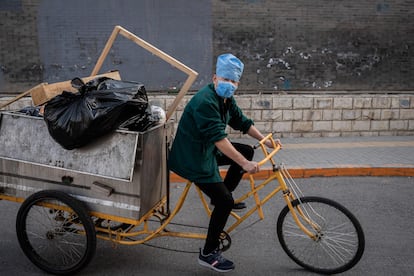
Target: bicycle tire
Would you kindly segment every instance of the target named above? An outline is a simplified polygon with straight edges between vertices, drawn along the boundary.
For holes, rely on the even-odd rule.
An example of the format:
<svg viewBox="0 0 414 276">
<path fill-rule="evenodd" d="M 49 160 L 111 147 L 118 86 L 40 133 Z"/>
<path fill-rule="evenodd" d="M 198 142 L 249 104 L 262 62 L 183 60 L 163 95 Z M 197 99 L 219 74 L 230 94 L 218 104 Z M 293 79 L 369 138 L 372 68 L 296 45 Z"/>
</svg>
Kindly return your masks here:
<svg viewBox="0 0 414 276">
<path fill-rule="evenodd" d="M 353 214 L 343 206 L 332 200 L 319 197 L 303 197 L 292 202 L 293 207 L 300 207 L 301 210 L 307 210 L 307 216 L 320 227 L 320 231 L 312 230 L 318 236 L 317 240 L 313 240 L 298 227 L 292 216 L 286 216 L 290 211 L 287 205 L 280 213 L 277 222 L 277 233 L 280 244 L 289 257 L 299 265 L 310 271 L 322 274 L 331 274 L 340 273 L 349 270 L 357 264 L 363 255 L 365 244 L 364 234 L 361 225 Z M 309 230 L 312 227 L 301 218 L 300 220 Z"/>
<path fill-rule="evenodd" d="M 50 190 L 45 190 L 36 193 L 28 197 L 22 204 L 18 212 L 16 222 L 16 230 L 19 243 L 24 253 L 32 263 L 41 269 L 51 274 L 64 275 L 73 274 L 77 272 L 87 265 L 91 260 L 95 253 L 96 247 L 96 235 L 94 225 L 83 203 L 62 191 Z M 50 204 L 54 206 L 59 205 L 64 207 L 52 208 Z"/>
</svg>

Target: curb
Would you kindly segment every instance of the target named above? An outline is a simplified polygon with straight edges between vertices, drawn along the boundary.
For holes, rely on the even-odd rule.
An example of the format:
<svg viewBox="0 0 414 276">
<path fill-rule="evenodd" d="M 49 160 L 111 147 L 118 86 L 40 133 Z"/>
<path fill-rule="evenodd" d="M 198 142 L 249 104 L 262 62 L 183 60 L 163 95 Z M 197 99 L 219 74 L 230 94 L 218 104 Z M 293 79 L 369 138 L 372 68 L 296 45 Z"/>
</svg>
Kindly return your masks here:
<svg viewBox="0 0 414 276">
<path fill-rule="evenodd" d="M 348 166 L 350 167 L 330 168 L 304 168 L 296 167 L 288 168 L 289 173 L 292 178 L 326 177 L 354 176 L 377 176 L 388 177 L 405 176 L 407 177 L 414 176 L 414 168 L 408 167 L 368 167 L 370 166 L 362 167 L 356 167 Z M 259 172 L 255 174 L 255 179 L 265 179 L 272 173 L 272 169 L 268 168 L 264 168 Z M 187 180 L 183 178 L 172 172 L 170 174 L 170 182 L 186 182 Z M 223 178 L 227 171 L 227 170 L 223 169 L 220 172 Z M 243 175 L 243 179 L 248 179 L 248 174 Z"/>
</svg>

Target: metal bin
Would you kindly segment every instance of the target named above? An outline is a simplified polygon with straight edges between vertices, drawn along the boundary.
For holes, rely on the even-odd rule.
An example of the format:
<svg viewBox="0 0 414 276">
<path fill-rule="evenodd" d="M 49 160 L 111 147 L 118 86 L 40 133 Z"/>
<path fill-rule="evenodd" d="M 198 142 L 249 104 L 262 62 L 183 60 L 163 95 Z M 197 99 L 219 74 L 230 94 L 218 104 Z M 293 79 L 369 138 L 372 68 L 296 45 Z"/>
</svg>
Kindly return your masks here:
<svg viewBox="0 0 414 276">
<path fill-rule="evenodd" d="M 139 219 L 150 210 L 166 196 L 166 187 L 168 174 L 166 160 L 166 142 L 172 131 L 172 124 L 160 124 L 144 132 L 139 132 L 119 130 L 98 139 L 85 147 L 67 151 L 52 139 L 43 118 L 28 116 L 20 113 L 8 112 L 1 112 L 0 120 L 0 193 L 19 198 L 25 198 L 35 192 L 47 189 L 62 190 L 72 195 L 85 203 L 90 211 L 131 219 Z"/>
</svg>

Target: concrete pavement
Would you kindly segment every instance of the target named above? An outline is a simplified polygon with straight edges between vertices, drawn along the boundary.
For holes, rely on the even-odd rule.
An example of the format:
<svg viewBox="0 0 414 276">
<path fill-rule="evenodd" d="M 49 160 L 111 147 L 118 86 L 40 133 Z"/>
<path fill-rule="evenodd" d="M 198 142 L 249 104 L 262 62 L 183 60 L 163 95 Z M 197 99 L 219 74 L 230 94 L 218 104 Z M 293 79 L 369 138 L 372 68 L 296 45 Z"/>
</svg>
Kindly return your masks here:
<svg viewBox="0 0 414 276">
<path fill-rule="evenodd" d="M 281 140 L 283 147 L 276 155 L 275 160 L 277 164 L 282 163 L 288 168 L 291 175 L 295 178 L 299 178 L 317 176 L 414 176 L 414 136 L 375 136 L 373 137 L 353 137 L 297 138 L 285 138 Z M 256 177 L 266 177 L 270 169 L 270 163 L 266 163 Z M 257 141 L 247 138 L 245 139 L 232 139 L 233 142 L 240 142 L 254 145 Z M 256 149 L 254 160 L 259 161 L 263 159 L 264 155 L 261 149 Z M 182 181 L 184 180 L 172 173 L 171 178 L 172 182 Z M 226 169 L 222 169 L 223 175 Z"/>
<path fill-rule="evenodd" d="M 361 221 L 366 237 L 366 248 L 362 259 L 356 266 L 342 275 L 409 275 L 413 270 L 413 237 L 411 232 L 413 225 L 412 214 L 414 210 L 410 200 L 413 196 L 413 177 L 386 177 L 396 175 L 401 176 L 414 176 L 414 136 L 401 137 L 397 136 L 382 137 L 312 138 L 296 138 L 282 139 L 283 149 L 277 154 L 276 162 L 285 164 L 293 177 L 362 175 L 367 176 L 380 175 L 385 177 L 361 177 L 319 178 L 301 179 L 297 181 L 305 195 L 321 196 L 335 200 L 347 207 Z M 218 274 L 197 265 L 197 251 L 204 241 L 189 239 L 160 238 L 138 246 L 116 246 L 109 242 L 99 242 L 96 254 L 92 261 L 79 275 L 215 275 Z M 277 241 L 275 226 L 277 215 L 284 206 L 283 199 L 269 201 L 264 211 L 266 219 L 257 224 L 255 216 L 232 234 L 232 248 L 224 255 L 236 262 L 236 269 L 230 275 L 315 275 L 295 265 L 283 251 Z M 14 226 L 19 204 L 7 201 L 0 201 L 0 223 L 2 231 L 0 239 L 0 274 L 37 275 L 45 275 L 25 257 L 18 244 Z M 182 226 L 189 226 L 190 231 L 205 231 L 208 221 L 195 190 L 191 189 L 186 204 L 171 226 L 173 230 L 183 230 Z M 174 204 L 185 186 L 177 183 L 171 183 L 172 200 Z M 264 165 L 259 175 L 264 176 L 269 169 L 269 165 Z M 233 141 L 255 144 L 252 139 L 238 139 Z M 256 161 L 262 160 L 263 155 L 258 148 L 255 157 Z M 241 185 L 237 190 L 248 189 L 249 185 Z M 253 201 L 249 201 L 247 206 L 253 206 Z"/>
</svg>

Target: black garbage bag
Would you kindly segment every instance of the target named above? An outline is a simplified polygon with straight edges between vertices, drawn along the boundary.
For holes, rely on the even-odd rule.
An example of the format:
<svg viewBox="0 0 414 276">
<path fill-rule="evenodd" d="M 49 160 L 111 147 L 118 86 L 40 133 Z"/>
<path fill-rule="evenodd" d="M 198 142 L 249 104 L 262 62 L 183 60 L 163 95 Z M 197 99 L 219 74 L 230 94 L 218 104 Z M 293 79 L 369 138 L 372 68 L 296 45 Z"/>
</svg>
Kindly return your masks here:
<svg viewBox="0 0 414 276">
<path fill-rule="evenodd" d="M 96 138 L 108 133 L 116 129 L 124 122 L 130 118 L 136 116 L 146 116 L 146 111 L 148 107 L 148 100 L 145 88 L 143 84 L 135 82 L 114 80 L 106 77 L 94 79 L 85 84 L 78 78 L 72 80 L 72 86 L 78 89 L 78 93 L 65 92 L 53 98 L 45 105 L 44 116 L 49 132 L 56 142 L 66 149 L 72 149 L 81 147 L 91 142 Z"/>
<path fill-rule="evenodd" d="M 162 108 L 157 106 L 149 105 L 144 115 L 137 115 L 132 117 L 124 122 L 119 126 L 122 128 L 126 128 L 133 131 L 145 131 L 156 125 L 160 124 L 165 123 L 165 113 L 163 109 L 162 111 Z"/>
</svg>

